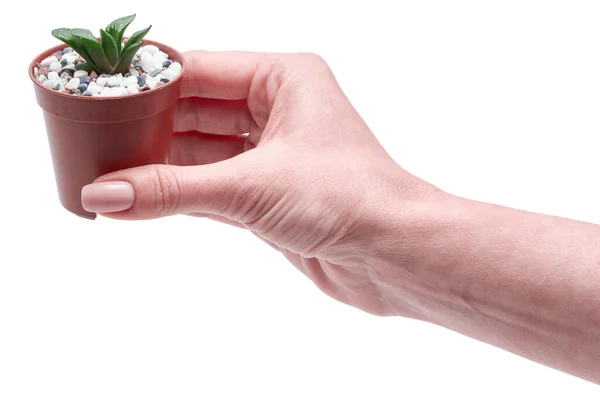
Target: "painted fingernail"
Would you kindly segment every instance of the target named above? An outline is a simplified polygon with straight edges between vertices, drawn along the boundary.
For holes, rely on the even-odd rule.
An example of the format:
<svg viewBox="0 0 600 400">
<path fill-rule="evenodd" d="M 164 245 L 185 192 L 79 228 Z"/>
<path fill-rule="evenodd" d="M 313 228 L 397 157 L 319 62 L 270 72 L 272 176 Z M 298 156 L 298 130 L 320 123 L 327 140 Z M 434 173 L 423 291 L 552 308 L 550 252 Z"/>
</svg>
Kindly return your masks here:
<svg viewBox="0 0 600 400">
<path fill-rule="evenodd" d="M 112 182 L 102 182 L 89 184 L 83 187 L 81 195 L 82 205 L 84 209 L 90 212 L 102 213 L 106 213 L 122 211 L 129 209 L 134 203 L 135 193 L 133 186 L 129 182 L 114 181 Z"/>
</svg>

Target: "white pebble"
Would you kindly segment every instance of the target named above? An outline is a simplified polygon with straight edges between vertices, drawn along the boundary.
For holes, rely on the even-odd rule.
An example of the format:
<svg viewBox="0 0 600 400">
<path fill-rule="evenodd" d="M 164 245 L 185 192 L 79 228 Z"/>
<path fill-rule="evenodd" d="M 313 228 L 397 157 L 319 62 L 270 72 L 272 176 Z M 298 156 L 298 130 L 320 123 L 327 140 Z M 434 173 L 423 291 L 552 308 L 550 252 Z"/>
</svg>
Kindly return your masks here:
<svg viewBox="0 0 600 400">
<path fill-rule="evenodd" d="M 127 94 L 128 93 L 126 88 L 122 87 L 105 87 L 100 94 L 100 96 L 105 97 L 119 96 L 123 96 Z"/>
<path fill-rule="evenodd" d="M 161 80 L 154 78 L 150 78 L 146 80 L 146 84 L 151 88 L 149 89 L 155 89 L 157 85 L 157 83 Z"/>
<path fill-rule="evenodd" d="M 62 60 L 66 60 L 67 64 L 74 64 L 78 56 L 72 53 L 67 53 L 62 56 Z"/>
<path fill-rule="evenodd" d="M 57 72 L 53 71 L 48 74 L 48 79 L 51 80 L 58 80 L 59 78 L 59 76 Z"/>
<path fill-rule="evenodd" d="M 182 68 L 181 64 L 180 63 L 176 61 L 177 62 L 174 62 L 167 68 L 173 70 L 177 73 L 179 74 L 181 72 Z"/>
<path fill-rule="evenodd" d="M 123 80 L 120 84 L 120 86 L 124 87 L 128 87 L 134 84 L 137 84 L 138 81 L 136 76 L 132 76 Z"/>
<path fill-rule="evenodd" d="M 42 83 L 44 87 L 51 89 L 52 89 L 59 83 L 57 82 L 59 81 L 51 79 L 53 80 L 47 80 Z"/>
<path fill-rule="evenodd" d="M 128 94 L 128 90 L 126 88 L 122 87 L 117 87 L 113 89 L 114 93 L 113 95 L 118 96 L 123 96 L 127 94 Z"/>
<path fill-rule="evenodd" d="M 159 51 L 158 47 L 153 45 L 147 45 L 142 47 L 142 53 L 145 52 L 149 53 L 153 55 L 155 53 Z"/>
<path fill-rule="evenodd" d="M 72 89 L 76 89 L 79 87 L 80 83 L 80 79 L 78 78 L 73 78 L 65 85 L 65 89 L 71 90 Z"/>
<path fill-rule="evenodd" d="M 148 73 L 151 72 L 154 68 L 153 58 L 151 54 L 147 52 L 143 52 L 141 56 L 141 66 L 144 71 Z"/>
<path fill-rule="evenodd" d="M 166 78 L 170 80 L 173 80 L 179 74 L 174 70 L 170 69 L 166 68 L 168 69 L 163 70 L 161 74 Z"/>
<path fill-rule="evenodd" d="M 54 62 L 58 62 L 58 58 L 54 56 L 51 56 L 46 58 L 41 62 L 42 67 L 43 66 L 48 66 Z"/>
<path fill-rule="evenodd" d="M 127 92 L 131 94 L 135 94 L 139 92 L 139 85 L 135 84 L 127 87 Z"/>
<path fill-rule="evenodd" d="M 88 72 L 84 70 L 77 70 L 76 72 L 75 70 L 74 77 L 77 78 L 78 78 L 89 75 L 88 74 Z"/>
<path fill-rule="evenodd" d="M 103 91 L 103 87 L 96 84 L 92 82 L 88 87 L 87 90 L 93 94 L 98 94 L 102 92 Z"/>
<path fill-rule="evenodd" d="M 52 71 L 60 71 L 62 69 L 62 65 L 58 62 L 54 62 L 50 64 L 49 69 Z"/>
<path fill-rule="evenodd" d="M 113 87 L 118 86 L 121 84 L 122 80 L 122 78 L 118 76 L 113 76 L 109 78 L 108 79 L 108 83 L 107 81 L 108 86 Z"/>
<path fill-rule="evenodd" d="M 104 77 L 98 77 L 96 81 L 97 84 L 102 87 L 106 86 L 108 82 L 108 78 Z"/>
<path fill-rule="evenodd" d="M 139 76 L 139 72 L 135 69 L 130 69 L 129 72 L 130 75 L 135 77 Z"/>
<path fill-rule="evenodd" d="M 39 75 L 39 71 L 38 67 L 34 67 L 34 78 L 36 78 L 37 79 Z"/>
<path fill-rule="evenodd" d="M 160 52 L 158 52 L 154 54 L 153 59 L 154 68 L 157 69 L 162 69 L 163 65 L 164 62 L 167 61 L 167 58 L 163 56 Z"/>
<path fill-rule="evenodd" d="M 38 82 L 42 83 L 47 80 L 46 76 L 44 75 L 40 75 L 36 78 Z"/>
</svg>

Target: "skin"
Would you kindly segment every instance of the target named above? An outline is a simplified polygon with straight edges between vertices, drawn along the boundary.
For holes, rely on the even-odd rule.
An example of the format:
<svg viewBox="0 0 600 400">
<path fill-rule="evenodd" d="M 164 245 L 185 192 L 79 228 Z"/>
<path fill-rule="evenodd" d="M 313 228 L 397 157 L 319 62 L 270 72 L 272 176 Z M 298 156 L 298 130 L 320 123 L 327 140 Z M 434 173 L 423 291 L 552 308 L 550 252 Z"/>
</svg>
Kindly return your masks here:
<svg viewBox="0 0 600 400">
<path fill-rule="evenodd" d="M 184 92 L 177 106 L 173 146 L 168 165 L 152 165 L 120 171 L 99 178 L 96 182 L 129 182 L 136 192 L 133 206 L 121 211 L 100 214 L 106 217 L 133 220 L 158 218 L 179 214 L 210 218 L 247 229 L 282 253 L 319 288 L 334 299 L 375 315 L 412 318 L 441 326 L 600 385 L 600 226 L 488 204 L 453 196 L 408 173 L 389 156 L 345 96 L 324 60 L 314 54 L 283 54 L 190 52 L 185 54 Z"/>
</svg>

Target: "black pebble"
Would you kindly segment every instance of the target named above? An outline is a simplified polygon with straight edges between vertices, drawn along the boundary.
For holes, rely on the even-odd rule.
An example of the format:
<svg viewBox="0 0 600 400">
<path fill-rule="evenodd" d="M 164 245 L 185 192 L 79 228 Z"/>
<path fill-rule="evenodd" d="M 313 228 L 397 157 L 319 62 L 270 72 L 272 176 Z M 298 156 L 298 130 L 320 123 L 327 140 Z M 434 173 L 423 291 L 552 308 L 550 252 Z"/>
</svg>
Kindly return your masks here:
<svg viewBox="0 0 600 400">
<path fill-rule="evenodd" d="M 66 59 L 62 59 L 60 63 L 62 67 L 65 67 L 67 65 L 67 61 Z"/>
<path fill-rule="evenodd" d="M 75 76 L 74 75 L 75 70 L 68 68 L 64 68 L 59 71 L 59 76 L 63 77 L 64 74 L 68 74 L 71 77 Z"/>
<path fill-rule="evenodd" d="M 164 83 L 166 83 L 170 82 L 170 80 L 166 78 L 161 78 L 161 79 L 160 81 Z"/>
<path fill-rule="evenodd" d="M 164 67 L 169 67 L 172 63 L 172 61 L 168 60 L 166 61 L 161 65 Z"/>
<path fill-rule="evenodd" d="M 70 47 L 65 48 L 62 52 L 64 53 L 62 54 L 71 52 L 74 50 Z"/>
<path fill-rule="evenodd" d="M 83 93 L 84 92 L 87 90 L 88 86 L 86 83 L 81 83 L 78 88 L 79 91 Z"/>
<path fill-rule="evenodd" d="M 137 77 L 138 83 L 138 85 L 141 87 L 145 85 L 146 83 L 146 81 L 144 77 L 140 76 Z"/>
<path fill-rule="evenodd" d="M 156 76 L 163 71 L 159 69 L 155 69 L 157 70 L 152 71 L 150 74 L 151 77 L 155 77 Z"/>
<path fill-rule="evenodd" d="M 58 55 L 62 56 L 64 54 L 62 50 L 58 50 L 57 53 Z"/>
<path fill-rule="evenodd" d="M 82 94 L 84 96 L 92 96 L 92 93 L 87 91 Z"/>
<path fill-rule="evenodd" d="M 80 83 L 84 84 L 82 83 L 88 84 L 89 82 L 89 76 L 87 75 L 86 75 L 79 77 L 80 81 Z"/>
</svg>

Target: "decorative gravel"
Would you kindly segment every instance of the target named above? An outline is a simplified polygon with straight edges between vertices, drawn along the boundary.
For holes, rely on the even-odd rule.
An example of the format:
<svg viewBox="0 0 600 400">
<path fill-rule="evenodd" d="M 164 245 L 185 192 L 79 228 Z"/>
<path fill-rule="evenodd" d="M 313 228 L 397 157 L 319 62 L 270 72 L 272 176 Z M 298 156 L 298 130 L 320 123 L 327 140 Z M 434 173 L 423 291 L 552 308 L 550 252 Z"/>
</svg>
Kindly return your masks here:
<svg viewBox="0 0 600 400">
<path fill-rule="evenodd" d="M 182 67 L 180 63 L 169 60 L 169 56 L 154 45 L 146 45 L 141 48 L 133 59 L 128 73 L 115 75 L 90 73 L 76 69 L 77 64 L 85 60 L 70 47 L 60 50 L 35 65 L 34 70 L 34 77 L 45 87 L 60 92 L 77 96 L 97 96 L 102 97 L 125 96 L 155 89 L 173 80 L 181 73 Z"/>
</svg>

